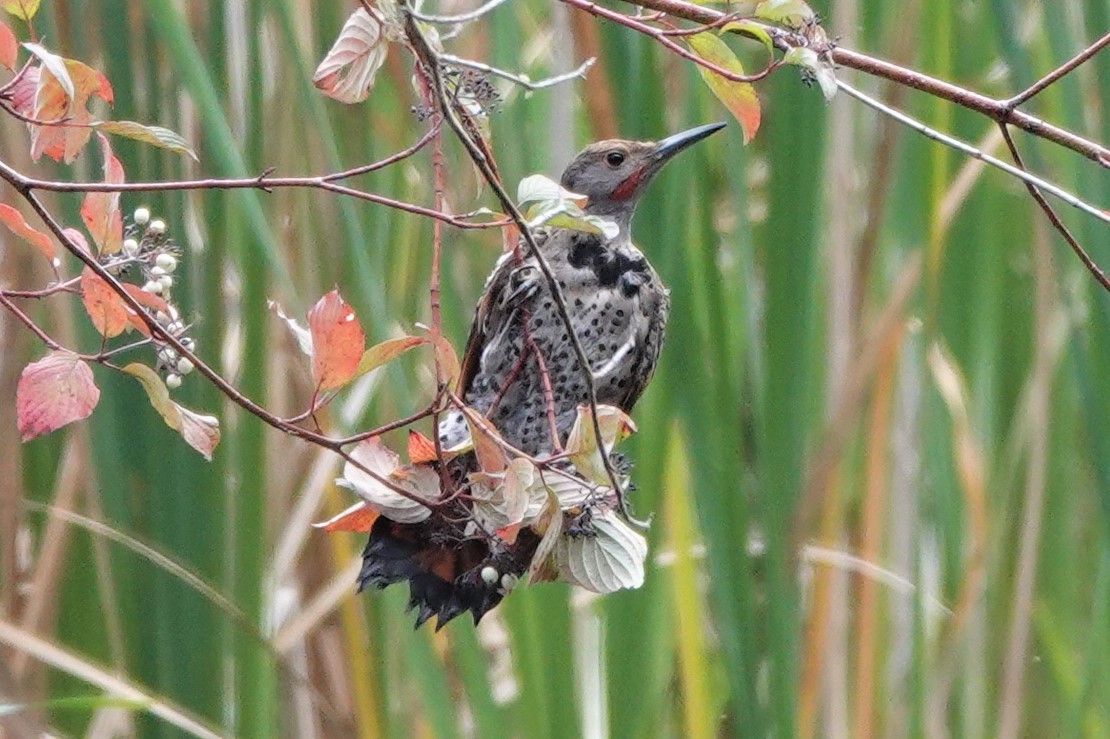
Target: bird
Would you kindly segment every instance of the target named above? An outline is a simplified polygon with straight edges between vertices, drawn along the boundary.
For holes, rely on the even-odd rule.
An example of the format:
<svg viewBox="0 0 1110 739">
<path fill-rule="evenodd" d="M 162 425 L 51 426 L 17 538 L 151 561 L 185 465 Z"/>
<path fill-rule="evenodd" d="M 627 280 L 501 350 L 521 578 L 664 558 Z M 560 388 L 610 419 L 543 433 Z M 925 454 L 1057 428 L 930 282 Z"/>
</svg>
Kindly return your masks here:
<svg viewBox="0 0 1110 739">
<path fill-rule="evenodd" d="M 560 184 L 566 190 L 586 198 L 585 214 L 607 220 L 617 228 L 600 233 L 554 226 L 533 228 L 534 240 L 559 288 L 572 327 L 592 372 L 597 403 L 631 411 L 653 376 L 660 354 L 670 307 L 669 292 L 654 268 L 630 237 L 635 208 L 651 181 L 675 155 L 727 125 L 714 122 L 655 141 L 605 140 L 590 144 L 573 159 L 562 174 Z M 588 387 L 565 321 L 559 313 L 556 297 L 535 255 L 522 238 L 517 248 L 502 255 L 485 284 L 462 359 L 457 393 L 469 407 L 488 419 L 508 444 L 536 458 L 561 450 L 582 405 L 588 402 Z M 451 517 L 432 515 L 418 523 L 401 523 L 380 516 L 372 526 L 359 577 L 359 591 L 408 581 L 417 628 L 436 614 L 436 630 L 468 610 L 476 623 L 503 598 L 529 566 L 541 539 L 537 533 L 525 528 L 511 544 L 495 537 L 461 536 Z M 455 408 L 441 416 L 437 430 L 441 448 L 450 449 L 466 440 L 470 432 L 465 414 Z M 473 453 L 451 460 L 443 477 L 461 484 L 476 467 Z"/>
</svg>

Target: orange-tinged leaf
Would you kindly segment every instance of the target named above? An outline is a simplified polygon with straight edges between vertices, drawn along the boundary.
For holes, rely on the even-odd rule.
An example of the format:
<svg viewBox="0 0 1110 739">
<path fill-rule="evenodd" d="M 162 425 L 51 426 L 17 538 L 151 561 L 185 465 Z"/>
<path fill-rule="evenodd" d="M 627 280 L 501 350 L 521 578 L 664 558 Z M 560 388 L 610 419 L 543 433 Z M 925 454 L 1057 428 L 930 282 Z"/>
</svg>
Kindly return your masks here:
<svg viewBox="0 0 1110 739">
<path fill-rule="evenodd" d="M 698 64 L 698 70 L 706 84 L 718 99 L 725 105 L 741 124 L 743 131 L 743 140 L 745 144 L 753 138 L 760 125 L 761 115 L 760 103 L 753 86 L 749 83 L 731 80 Z M 740 75 L 745 74 L 742 65 L 730 48 L 722 40 L 712 33 L 706 32 L 690 36 L 687 43 L 701 58 L 721 68 Z"/>
<path fill-rule="evenodd" d="M 124 372 L 136 378 L 145 389 L 152 405 L 170 428 L 178 431 L 189 445 L 202 454 L 206 460 L 211 461 L 213 451 L 220 441 L 220 433 L 218 421 L 214 416 L 199 414 L 172 401 L 168 390 L 158 373 L 148 366 L 138 363 L 132 363 L 122 368 Z"/>
<path fill-rule="evenodd" d="M 406 336 L 401 338 L 387 340 L 373 346 L 366 350 L 360 359 L 356 375 L 361 376 L 397 358 L 410 349 L 429 342 L 429 338 L 421 337 Z"/>
<path fill-rule="evenodd" d="M 345 303 L 337 290 L 333 290 L 322 297 L 308 313 L 308 322 L 313 344 L 313 376 L 318 389 L 327 391 L 341 387 L 355 377 L 365 348 L 365 336 L 352 307 Z"/>
<path fill-rule="evenodd" d="M 603 445 L 607 454 L 611 452 L 616 443 L 637 431 L 634 421 L 622 410 L 614 406 L 597 405 L 598 421 L 603 442 L 599 445 L 595 432 L 591 408 L 587 404 L 578 407 L 576 420 L 568 436 L 565 448 L 566 453 L 580 474 L 589 480 L 605 485 L 611 484 L 600 451 L 599 446 Z"/>
<path fill-rule="evenodd" d="M 508 456 L 501 443 L 501 437 L 490 420 L 482 416 L 474 409 L 468 407 L 464 411 L 469 424 L 476 458 L 482 471 L 486 473 L 496 473 L 504 471 L 508 463 Z"/>
<path fill-rule="evenodd" d="M 59 266 L 60 262 L 55 255 L 55 246 L 50 236 L 31 227 L 25 220 L 21 213 L 11 206 L 0 203 L 0 221 L 15 234 L 40 250 L 47 258 L 53 267 Z"/>
<path fill-rule="evenodd" d="M 0 8 L 12 15 L 22 20 L 27 21 L 31 20 L 34 16 L 39 8 L 41 0 L 0 0 Z"/>
<path fill-rule="evenodd" d="M 8 25 L 4 23 L 0 23 L 0 64 L 9 69 L 14 71 L 17 61 L 18 43 L 14 34 Z"/>
<path fill-rule="evenodd" d="M 40 68 L 36 66 L 24 66 L 10 83 L 9 96 L 12 108 L 18 113 L 24 116 L 33 116 L 35 96 L 38 88 L 40 74 Z"/>
<path fill-rule="evenodd" d="M 461 373 L 461 367 L 457 353 L 451 343 L 441 334 L 432 334 L 432 340 L 435 351 L 436 358 L 439 363 L 445 384 L 450 387 L 456 384 Z"/>
<path fill-rule="evenodd" d="M 327 532 L 345 531 L 346 532 L 369 533 L 374 523 L 381 514 L 364 502 L 360 501 L 332 518 L 322 522 L 311 524 L 316 528 L 320 528 Z"/>
<path fill-rule="evenodd" d="M 388 42 L 383 33 L 382 20 L 375 10 L 373 14 L 365 8 L 359 8 L 349 18 L 332 48 L 321 62 L 313 76 L 313 84 L 326 95 L 344 103 L 355 103 L 366 99 L 373 84 L 377 73 L 385 60 Z"/>
<path fill-rule="evenodd" d="M 143 290 L 138 286 L 131 283 L 122 283 L 122 287 L 140 304 L 155 311 L 170 312 L 168 304 L 164 299 L 157 295 Z M 124 304 L 128 314 L 128 319 L 132 326 L 145 336 L 151 336 L 151 331 L 141 317 L 128 306 Z"/>
<path fill-rule="evenodd" d="M 83 63 L 73 60 L 63 60 L 66 78 L 60 78 L 54 66 L 47 65 L 44 58 L 44 65 L 40 72 L 33 114 L 34 118 L 41 121 L 58 121 L 64 119 L 76 125 L 32 125 L 32 158 L 37 160 L 44 154 L 55 160 L 70 163 L 75 160 L 91 136 L 93 117 L 87 106 L 91 96 L 96 95 L 111 104 L 114 98 L 110 83 L 103 74 Z"/>
<path fill-rule="evenodd" d="M 75 354 L 61 350 L 54 350 L 42 359 L 28 365 L 24 368 L 17 386 L 16 403 L 19 431 L 24 442 L 89 416 L 98 403 L 100 392 L 95 385 L 92 372 L 88 365 Z"/>
<path fill-rule="evenodd" d="M 100 254 L 111 254 L 119 252 L 122 247 L 123 232 L 122 215 L 119 208 L 120 192 L 91 192 L 86 195 L 80 211 L 81 216 Z M 113 154 L 107 137 L 98 133 L 104 158 L 104 182 L 111 184 L 120 184 L 124 182 L 124 172 L 120 161 Z"/>
<path fill-rule="evenodd" d="M 101 335 L 107 338 L 115 337 L 126 329 L 129 323 L 129 310 L 117 293 L 100 277 L 87 267 L 82 272 L 81 281 L 82 301 L 93 324 Z"/>
<path fill-rule="evenodd" d="M 411 464 L 427 464 L 437 460 L 437 456 L 435 446 L 433 441 L 416 430 L 410 430 L 408 438 L 408 453 Z"/>
</svg>

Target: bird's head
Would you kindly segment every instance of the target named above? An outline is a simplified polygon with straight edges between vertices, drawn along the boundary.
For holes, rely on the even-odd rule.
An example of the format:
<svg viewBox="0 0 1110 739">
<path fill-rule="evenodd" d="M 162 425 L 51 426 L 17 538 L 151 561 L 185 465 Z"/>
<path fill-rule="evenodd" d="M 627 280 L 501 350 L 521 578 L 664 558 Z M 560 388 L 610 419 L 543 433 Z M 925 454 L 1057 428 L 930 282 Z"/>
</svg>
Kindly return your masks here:
<svg viewBox="0 0 1110 739">
<path fill-rule="evenodd" d="M 564 188 L 588 197 L 586 211 L 592 214 L 614 218 L 625 230 L 637 202 L 651 180 L 674 155 L 724 127 L 726 123 L 715 123 L 694 128 L 671 136 L 656 142 L 643 142 L 620 140 L 606 140 L 592 144 L 579 153 L 563 173 L 561 183 Z"/>
</svg>

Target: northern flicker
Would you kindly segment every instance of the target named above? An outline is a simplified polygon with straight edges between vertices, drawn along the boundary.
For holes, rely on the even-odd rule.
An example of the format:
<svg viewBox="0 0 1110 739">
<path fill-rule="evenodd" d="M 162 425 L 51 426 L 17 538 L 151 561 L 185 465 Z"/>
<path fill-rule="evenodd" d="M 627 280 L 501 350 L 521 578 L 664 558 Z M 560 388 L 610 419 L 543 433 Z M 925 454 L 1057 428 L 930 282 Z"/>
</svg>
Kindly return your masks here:
<svg viewBox="0 0 1110 739">
<path fill-rule="evenodd" d="M 535 228 L 535 239 L 560 287 L 573 327 L 592 369 L 597 402 L 630 411 L 650 381 L 661 349 L 669 308 L 669 294 L 653 267 L 631 240 L 630 229 L 635 207 L 650 181 L 674 155 L 724 127 L 723 122 L 691 129 L 656 142 L 609 140 L 592 144 L 579 153 L 562 174 L 561 186 L 588 198 L 585 213 L 612 221 L 620 229 L 616 237 L 556 227 Z M 458 393 L 468 405 L 486 416 L 509 444 L 535 457 L 544 457 L 563 445 L 577 416 L 578 406 L 588 402 L 585 378 L 547 282 L 524 241 L 519 249 L 502 256 L 485 285 L 464 355 Z M 418 609 L 417 626 L 437 614 L 437 628 L 464 611 L 471 611 L 476 622 L 500 601 L 516 579 L 526 571 L 540 539 L 534 532 L 523 530 L 512 545 L 485 537 L 459 538 L 434 515 L 419 523 L 397 523 L 383 516 L 375 522 L 364 554 L 359 589 L 409 580 L 412 607 Z M 442 448 L 451 448 L 466 438 L 469 427 L 462 413 L 452 410 L 441 418 L 438 431 Z M 451 474 L 462 479 L 474 464 L 472 459 L 453 460 Z M 553 414 L 549 411 L 543 367 L 553 400 Z"/>
</svg>

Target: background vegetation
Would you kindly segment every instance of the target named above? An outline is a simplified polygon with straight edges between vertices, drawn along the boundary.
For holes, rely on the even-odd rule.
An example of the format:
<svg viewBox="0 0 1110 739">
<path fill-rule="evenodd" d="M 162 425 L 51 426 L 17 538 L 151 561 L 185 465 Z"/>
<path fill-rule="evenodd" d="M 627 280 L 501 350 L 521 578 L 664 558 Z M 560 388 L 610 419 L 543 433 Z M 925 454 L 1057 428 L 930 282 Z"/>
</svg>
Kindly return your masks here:
<svg viewBox="0 0 1110 739">
<path fill-rule="evenodd" d="M 557 584 L 518 590 L 476 630 L 461 619 L 439 633 L 412 630 L 402 588 L 357 598 L 352 590 L 362 538 L 307 528 L 351 502 L 333 483 L 340 460 L 272 431 L 193 376 L 179 394 L 189 407 L 219 410 L 225 438 L 211 465 L 179 441 L 130 380 L 97 371 L 104 397 L 90 421 L 21 446 L 11 404 L 20 369 L 43 351 L 31 334 L 0 314 L 0 652 L 0 725 L 16 738 L 47 724 L 60 734 L 174 736 L 185 715 L 217 734 L 309 736 L 1110 736 L 1110 299 L 1081 268 L 1018 183 L 896 125 L 842 95 L 827 104 L 787 68 L 756 86 L 764 103 L 764 128 L 746 149 L 735 125 L 677 160 L 652 188 L 634 224 L 638 239 L 673 290 L 673 319 L 659 374 L 635 413 L 641 432 L 627 444 L 635 465 L 637 513 L 654 513 L 650 574 L 643 589 L 595 600 Z M 313 91 L 310 75 L 352 8 L 343 2 L 58 0 L 43 6 L 35 25 L 56 49 L 102 68 L 116 87 L 115 117 L 171 125 L 196 144 L 201 164 L 122 140 L 115 145 L 131 179 L 323 173 L 379 159 L 412 143 L 424 129 L 411 113 L 410 59 L 396 46 L 368 103 L 341 107 Z M 288 416 L 306 407 L 312 390 L 303 359 L 265 303 L 273 297 L 298 314 L 337 283 L 375 341 L 427 322 L 431 221 L 310 190 L 125 196 L 125 210 L 148 203 L 187 249 L 175 293 L 195 320 L 199 351 L 250 396 Z M 526 95 L 507 86 L 503 109 L 490 118 L 495 151 L 508 183 L 534 171 L 556 174 L 580 145 L 610 135 L 646 139 L 727 117 L 690 66 L 643 37 L 552 3 L 520 2 L 505 4 L 452 43 L 454 52 L 541 78 L 599 56 L 586 81 Z M 817 8 L 843 43 L 1003 98 L 1024 87 L 1110 28 L 1105 0 L 990 2 L 844 0 Z M 424 407 L 431 389 L 430 358 L 415 352 L 349 391 L 323 421 L 333 430 L 355 432 Z M 1102 54 L 1040 95 L 1029 110 L 1098 141 L 1110 138 L 1110 54 Z M 500 250 L 499 233 L 446 230 L 443 321 L 460 345 L 485 276 Z M 985 149 L 1001 149 L 995 125 L 954 106 L 841 70 L 846 79 Z M 1110 179 L 1089 161 L 1019 137 L 1032 167 L 1094 203 L 1110 203 Z M 368 190 L 430 204 L 430 153 L 364 178 Z M 29 164 L 24 126 L 7 120 L 0 129 L 5 161 L 59 179 L 99 177 L 99 160 L 89 153 L 70 169 Z M 28 306 L 56 335 L 93 350 L 100 343 L 75 299 Z M 37 253 L 2 236 L 0 284 L 31 287 L 50 279 Z M 460 212 L 492 203 L 453 140 L 448 202 Z M 1100 264 L 1110 266 L 1110 239 L 1103 223 L 1064 214 Z M 75 223 L 78 196 L 48 201 Z M 760 45 L 735 42 L 758 66 Z"/>
</svg>

